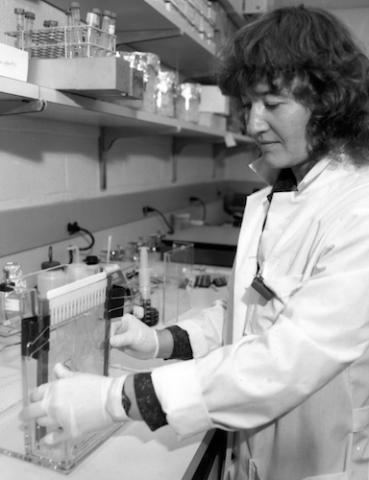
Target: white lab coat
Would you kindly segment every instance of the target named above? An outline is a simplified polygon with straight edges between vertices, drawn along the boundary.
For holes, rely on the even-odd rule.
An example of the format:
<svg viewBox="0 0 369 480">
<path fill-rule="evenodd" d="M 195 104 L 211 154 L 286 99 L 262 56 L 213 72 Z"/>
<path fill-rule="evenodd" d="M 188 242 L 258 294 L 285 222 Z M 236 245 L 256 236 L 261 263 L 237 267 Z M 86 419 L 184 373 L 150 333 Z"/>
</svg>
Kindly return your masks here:
<svg viewBox="0 0 369 480">
<path fill-rule="evenodd" d="M 327 158 L 322 160 L 310 170 L 294 192 L 282 192 L 274 194 L 261 242 L 260 235 L 268 204 L 266 197 L 270 186 L 248 197 L 235 260 L 233 287 L 227 313 L 221 303 L 203 312 L 201 317 L 190 319 L 180 324 L 188 331 L 195 359 L 164 366 L 153 371 L 154 387 L 170 424 L 179 435 L 184 436 L 215 427 L 233 431 L 234 453 L 226 478 L 244 480 L 369 480 L 369 167 L 356 168 L 347 162 L 338 163 Z M 266 303 L 251 286 L 256 269 L 257 254 L 266 284 L 275 291 L 277 297 Z M 222 327 L 226 345 L 222 346 Z"/>
</svg>

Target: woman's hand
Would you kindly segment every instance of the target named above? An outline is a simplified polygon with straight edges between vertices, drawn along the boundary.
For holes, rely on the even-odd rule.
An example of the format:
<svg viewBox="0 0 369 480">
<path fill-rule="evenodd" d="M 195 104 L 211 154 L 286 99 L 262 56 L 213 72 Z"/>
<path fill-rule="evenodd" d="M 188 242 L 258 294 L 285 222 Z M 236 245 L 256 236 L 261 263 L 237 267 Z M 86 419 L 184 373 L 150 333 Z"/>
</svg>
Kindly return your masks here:
<svg viewBox="0 0 369 480">
<path fill-rule="evenodd" d="M 157 357 L 159 349 L 159 343 L 157 331 L 151 327 L 149 327 L 135 316 L 131 314 L 125 314 L 120 320 L 112 324 L 112 333 L 110 339 L 111 346 L 124 352 L 131 356 L 141 359 L 152 359 Z M 139 312 L 137 312 L 139 317 Z"/>
<path fill-rule="evenodd" d="M 89 374 L 71 372 L 61 364 L 57 364 L 54 369 L 56 380 L 42 385 L 37 388 L 31 393 L 29 405 L 22 410 L 21 417 L 24 421 L 35 420 L 41 426 L 47 427 L 48 432 L 42 440 L 49 445 L 53 445 L 69 439 L 77 438 L 87 433 L 106 428 L 117 422 L 125 422 L 128 418 L 122 406 L 122 389 L 127 375 L 117 378 L 113 378 Z"/>
</svg>

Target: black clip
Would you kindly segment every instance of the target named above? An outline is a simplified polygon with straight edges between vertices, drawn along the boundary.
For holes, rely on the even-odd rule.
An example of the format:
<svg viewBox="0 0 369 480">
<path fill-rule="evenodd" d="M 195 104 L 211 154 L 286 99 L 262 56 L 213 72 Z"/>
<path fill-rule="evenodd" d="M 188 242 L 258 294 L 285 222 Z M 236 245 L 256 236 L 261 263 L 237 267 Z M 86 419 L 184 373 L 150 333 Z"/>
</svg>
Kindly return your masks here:
<svg viewBox="0 0 369 480">
<path fill-rule="evenodd" d="M 257 274 L 254 278 L 251 285 L 264 299 L 268 301 L 276 297 L 276 295 L 274 291 L 267 286 L 265 284 L 263 279 L 261 275 Z"/>
</svg>

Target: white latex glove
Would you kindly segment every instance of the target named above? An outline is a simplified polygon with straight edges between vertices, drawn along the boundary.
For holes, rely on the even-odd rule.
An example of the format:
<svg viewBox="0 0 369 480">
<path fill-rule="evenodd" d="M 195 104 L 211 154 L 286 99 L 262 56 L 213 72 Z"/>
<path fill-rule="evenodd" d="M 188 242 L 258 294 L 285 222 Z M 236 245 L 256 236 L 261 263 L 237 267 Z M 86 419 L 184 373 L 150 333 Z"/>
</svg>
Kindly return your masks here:
<svg viewBox="0 0 369 480">
<path fill-rule="evenodd" d="M 23 409 L 21 417 L 24 421 L 35 420 L 41 426 L 47 427 L 48 432 L 42 440 L 49 445 L 54 445 L 66 440 L 78 438 L 86 433 L 106 428 L 116 423 L 129 420 L 122 406 L 122 388 L 127 375 L 116 378 L 107 377 L 96 375 L 72 372 L 60 363 L 55 365 L 54 371 L 56 380 L 39 386 L 31 393 L 29 405 Z"/>
<path fill-rule="evenodd" d="M 156 358 L 159 350 L 159 342 L 156 330 L 148 326 L 136 317 L 141 315 L 141 313 L 137 308 L 133 311 L 137 316 L 130 314 L 126 314 L 118 321 L 113 323 L 111 327 L 111 332 L 110 343 L 112 347 L 117 348 L 131 356 L 141 359 L 149 359 Z"/>
</svg>

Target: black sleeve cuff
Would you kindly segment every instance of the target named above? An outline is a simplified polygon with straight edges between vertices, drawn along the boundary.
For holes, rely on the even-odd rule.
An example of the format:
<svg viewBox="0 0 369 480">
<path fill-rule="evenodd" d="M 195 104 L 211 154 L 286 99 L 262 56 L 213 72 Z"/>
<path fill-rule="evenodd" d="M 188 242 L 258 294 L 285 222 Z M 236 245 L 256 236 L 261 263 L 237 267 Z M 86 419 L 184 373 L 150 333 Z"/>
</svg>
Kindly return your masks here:
<svg viewBox="0 0 369 480">
<path fill-rule="evenodd" d="M 171 356 L 166 359 L 173 359 L 188 360 L 193 358 L 193 353 L 189 338 L 187 331 L 176 325 L 166 327 L 171 332 L 173 339 L 173 350 Z"/>
<path fill-rule="evenodd" d="M 134 374 L 134 387 L 137 405 L 143 419 L 150 429 L 153 431 L 167 424 L 166 415 L 162 409 L 154 389 L 150 372 L 139 373 Z"/>
</svg>

